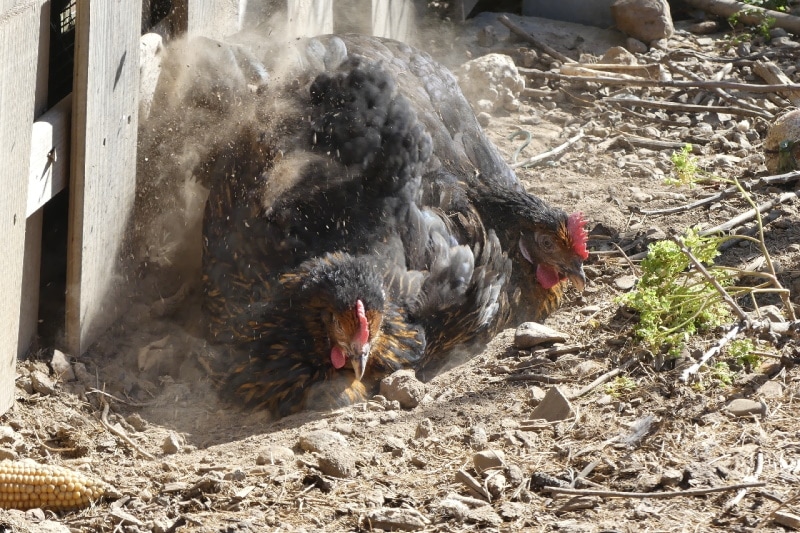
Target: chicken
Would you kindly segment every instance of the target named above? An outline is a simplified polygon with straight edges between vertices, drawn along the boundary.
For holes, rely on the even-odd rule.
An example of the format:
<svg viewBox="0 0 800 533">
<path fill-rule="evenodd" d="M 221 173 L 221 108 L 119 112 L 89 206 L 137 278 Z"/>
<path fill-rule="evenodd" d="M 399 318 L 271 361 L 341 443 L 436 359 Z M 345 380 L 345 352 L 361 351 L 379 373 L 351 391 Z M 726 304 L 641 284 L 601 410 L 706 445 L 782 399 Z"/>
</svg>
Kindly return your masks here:
<svg viewBox="0 0 800 533">
<path fill-rule="evenodd" d="M 246 406 L 268 409 L 280 417 L 307 408 L 330 408 L 365 400 L 381 378 L 399 368 L 410 368 L 421 356 L 425 346 L 425 337 L 421 327 L 409 323 L 407 311 L 386 295 L 382 277 L 373 258 L 366 256 L 355 257 L 344 253 L 333 253 L 312 259 L 281 276 L 271 298 L 249 308 L 248 318 L 252 321 L 254 340 L 236 346 L 241 359 L 225 379 L 224 391 Z"/>
</svg>

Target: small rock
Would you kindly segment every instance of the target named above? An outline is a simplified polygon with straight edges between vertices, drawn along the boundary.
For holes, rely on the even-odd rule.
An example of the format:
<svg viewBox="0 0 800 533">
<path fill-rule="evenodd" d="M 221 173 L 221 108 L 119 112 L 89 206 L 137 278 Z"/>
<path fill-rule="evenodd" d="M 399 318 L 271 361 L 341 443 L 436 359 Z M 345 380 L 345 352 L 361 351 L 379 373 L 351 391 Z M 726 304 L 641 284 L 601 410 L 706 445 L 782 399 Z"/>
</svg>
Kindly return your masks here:
<svg viewBox="0 0 800 533">
<path fill-rule="evenodd" d="M 580 313 L 586 315 L 592 315 L 601 311 L 602 309 L 600 306 L 596 305 L 590 305 L 584 307 L 579 310 Z"/>
<path fill-rule="evenodd" d="M 514 344 L 516 348 L 525 349 L 545 343 L 552 342 L 565 342 L 567 338 L 566 335 L 536 322 L 525 322 L 518 327 L 515 333 Z"/>
<path fill-rule="evenodd" d="M 582 378 L 597 374 L 604 370 L 605 366 L 596 360 L 585 360 L 572 367 L 569 371 L 570 375 Z"/>
<path fill-rule="evenodd" d="M 288 464 L 294 462 L 295 456 L 294 451 L 285 446 L 273 445 L 259 452 L 256 461 L 256 465 L 273 465 Z"/>
<path fill-rule="evenodd" d="M 524 474 L 521 468 L 514 464 L 508 464 L 506 471 L 508 477 L 508 481 L 514 486 L 519 486 L 523 482 L 524 478 Z"/>
<path fill-rule="evenodd" d="M 497 40 L 497 36 L 494 27 L 490 25 L 486 25 L 479 30 L 477 36 L 477 41 L 479 46 L 483 47 L 488 48 L 494 45 Z"/>
<path fill-rule="evenodd" d="M 486 487 L 489 492 L 495 499 L 500 497 L 505 491 L 507 487 L 507 480 L 504 474 L 496 474 L 489 477 L 486 481 Z"/>
<path fill-rule="evenodd" d="M 542 388 L 538 386 L 532 386 L 529 390 L 530 401 L 535 404 L 537 404 L 543 400 L 547 392 Z"/>
<path fill-rule="evenodd" d="M 674 30 L 668 0 L 615 0 L 611 5 L 611 12 L 617 28 L 624 33 L 643 42 L 649 42 L 672 36 Z"/>
<path fill-rule="evenodd" d="M 553 387 L 547 391 L 545 397 L 539 405 L 535 407 L 530 416 L 533 419 L 543 419 L 549 421 L 555 421 L 564 420 L 574 415 L 573 411 L 568 400 L 558 387 Z"/>
<path fill-rule="evenodd" d="M 320 452 L 333 447 L 347 447 L 348 443 L 344 436 L 337 432 L 324 429 L 319 429 L 300 436 L 299 441 L 300 448 L 307 452 Z"/>
<path fill-rule="evenodd" d="M 0 461 L 5 460 L 16 460 L 19 458 L 19 454 L 16 451 L 2 447 L 0 447 Z"/>
<path fill-rule="evenodd" d="M 427 438 L 431 436 L 433 432 L 433 424 L 431 420 L 427 418 L 425 418 L 419 422 L 416 428 L 415 434 L 415 438 Z"/>
<path fill-rule="evenodd" d="M 489 449 L 478 452 L 473 455 L 473 464 L 476 471 L 480 474 L 489 469 L 502 467 L 505 463 L 505 456 L 502 451 Z"/>
<path fill-rule="evenodd" d="M 466 504 L 454 498 L 449 497 L 442 500 L 438 503 L 438 508 L 442 511 L 445 516 L 450 516 L 460 523 L 465 521 L 470 509 Z"/>
<path fill-rule="evenodd" d="M 429 463 L 428 459 L 423 456 L 415 455 L 410 460 L 412 465 L 418 468 L 423 468 L 427 467 Z"/>
<path fill-rule="evenodd" d="M 694 23 L 688 26 L 687 30 L 692 33 L 700 35 L 715 33 L 718 29 L 718 22 L 711 20 Z"/>
<path fill-rule="evenodd" d="M 492 119 L 492 115 L 488 112 L 482 111 L 477 114 L 476 116 L 479 123 L 483 128 L 487 128 L 490 124 Z"/>
<path fill-rule="evenodd" d="M 11 427 L 7 426 L 0 426 L 0 444 L 12 444 L 19 440 L 19 436 Z"/>
<path fill-rule="evenodd" d="M 51 395 L 55 393 L 55 385 L 52 379 L 46 374 L 38 370 L 34 370 L 30 375 L 32 387 L 34 391 L 45 396 Z"/>
<path fill-rule="evenodd" d="M 619 46 L 616 46 L 608 49 L 599 62 L 605 64 L 610 64 L 633 65 L 638 64 L 638 59 L 630 52 L 624 48 Z"/>
<path fill-rule="evenodd" d="M 517 99 L 525 87 L 525 79 L 518 71 L 513 59 L 505 54 L 490 53 L 464 63 L 455 72 L 464 95 L 471 104 L 482 111 L 492 112 L 499 109 L 503 104 Z M 490 108 L 486 107 L 485 101 L 490 103 Z"/>
<path fill-rule="evenodd" d="M 468 442 L 473 449 L 482 450 L 488 446 L 488 436 L 486 431 L 483 425 L 476 425 L 471 428 L 468 438 L 467 437 Z"/>
<path fill-rule="evenodd" d="M 406 446 L 402 439 L 392 436 L 386 436 L 384 442 L 384 451 L 392 452 L 398 450 L 405 450 Z"/>
<path fill-rule="evenodd" d="M 397 411 L 392 410 L 384 413 L 379 419 L 381 424 L 387 424 L 396 421 L 399 415 Z"/>
<path fill-rule="evenodd" d="M 623 290 L 628 290 L 632 289 L 635 285 L 637 280 L 635 276 L 631 275 L 624 275 L 618 277 L 614 280 L 614 284 L 618 289 Z"/>
<path fill-rule="evenodd" d="M 383 379 L 380 384 L 380 394 L 386 397 L 390 401 L 397 400 L 402 408 L 409 409 L 416 407 L 425 396 L 426 389 L 425 385 L 416 378 L 413 371 L 409 370 L 398 370 L 389 376 Z"/>
<path fill-rule="evenodd" d="M 632 37 L 627 37 L 625 44 L 626 49 L 635 54 L 639 53 L 642 54 L 647 53 L 648 49 L 647 45 L 641 41 Z"/>
<path fill-rule="evenodd" d="M 182 446 L 182 439 L 175 433 L 170 433 L 162 443 L 162 451 L 166 454 L 174 454 L 180 451 Z"/>
<path fill-rule="evenodd" d="M 318 454 L 318 465 L 321 472 L 326 475 L 338 478 L 351 478 L 355 477 L 357 473 L 356 462 L 354 454 L 347 448 L 339 446 L 334 446 Z"/>
<path fill-rule="evenodd" d="M 72 365 L 76 378 L 83 383 L 88 386 L 92 386 L 95 381 L 95 377 L 89 373 L 84 363 L 77 362 Z"/>
<path fill-rule="evenodd" d="M 56 349 L 51 359 L 51 367 L 55 376 L 63 381 L 71 381 L 75 380 L 75 374 L 67 357 L 64 353 Z"/>
<path fill-rule="evenodd" d="M 725 407 L 733 416 L 742 417 L 750 416 L 754 414 L 766 415 L 766 405 L 754 400 L 740 398 L 732 401 Z"/>
<path fill-rule="evenodd" d="M 230 472 L 224 473 L 223 479 L 229 481 L 244 481 L 247 477 L 245 472 L 239 469 L 237 469 Z"/>
<path fill-rule="evenodd" d="M 147 427 L 147 423 L 138 413 L 134 413 L 130 415 L 124 420 L 135 430 L 138 431 L 144 431 Z"/>
<path fill-rule="evenodd" d="M 467 521 L 474 522 L 479 525 L 496 527 L 502 525 L 502 518 L 495 512 L 491 506 L 481 506 L 469 510 L 466 517 Z"/>
<path fill-rule="evenodd" d="M 414 531 L 425 528 L 432 522 L 416 510 L 405 508 L 381 508 L 369 512 L 367 515 L 369 529 L 380 529 L 390 531 L 398 530 L 409 531 Z"/>
<path fill-rule="evenodd" d="M 661 486 L 666 487 L 670 487 L 675 486 L 682 482 L 684 476 L 683 472 L 673 469 L 668 469 L 663 472 L 661 476 L 660 481 Z"/>
<path fill-rule="evenodd" d="M 757 394 L 762 397 L 767 398 L 778 398 L 782 397 L 784 392 L 782 384 L 776 381 L 770 380 L 762 384 L 757 390 Z"/>
</svg>

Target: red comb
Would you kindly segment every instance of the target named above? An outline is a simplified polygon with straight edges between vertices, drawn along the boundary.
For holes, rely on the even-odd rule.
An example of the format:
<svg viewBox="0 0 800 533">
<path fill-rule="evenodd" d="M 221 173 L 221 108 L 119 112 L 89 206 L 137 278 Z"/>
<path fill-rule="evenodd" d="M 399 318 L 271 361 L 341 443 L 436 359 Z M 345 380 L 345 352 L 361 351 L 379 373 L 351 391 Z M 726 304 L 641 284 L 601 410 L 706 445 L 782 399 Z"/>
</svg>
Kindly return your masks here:
<svg viewBox="0 0 800 533">
<path fill-rule="evenodd" d="M 356 313 L 359 323 L 359 328 L 354 340 L 362 345 L 367 343 L 369 340 L 369 327 L 362 301 L 359 299 L 356 303 Z"/>
<path fill-rule="evenodd" d="M 573 243 L 573 250 L 581 259 L 586 260 L 589 256 L 586 246 L 587 245 L 588 233 L 586 229 L 585 230 L 586 221 L 583 217 L 583 213 L 578 212 L 571 214 L 568 218 L 567 228 Z"/>
</svg>

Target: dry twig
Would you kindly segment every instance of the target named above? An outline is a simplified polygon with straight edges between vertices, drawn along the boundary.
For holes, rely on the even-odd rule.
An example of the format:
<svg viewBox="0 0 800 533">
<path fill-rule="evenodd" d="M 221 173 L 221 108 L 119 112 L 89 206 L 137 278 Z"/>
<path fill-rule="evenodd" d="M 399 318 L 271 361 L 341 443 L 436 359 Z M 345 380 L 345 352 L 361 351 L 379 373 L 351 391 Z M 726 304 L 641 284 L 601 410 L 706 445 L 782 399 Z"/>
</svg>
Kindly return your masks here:
<svg viewBox="0 0 800 533">
<path fill-rule="evenodd" d="M 107 419 L 109 408 L 109 404 L 105 399 L 101 397 L 101 401 L 103 405 L 103 409 L 100 420 L 104 427 L 110 432 L 118 437 L 126 443 L 139 454 L 148 459 L 155 460 L 155 457 L 140 447 L 122 431 L 110 424 Z"/>
<path fill-rule="evenodd" d="M 498 16 L 498 21 L 505 25 L 513 33 L 531 44 L 535 47 L 563 63 L 574 63 L 575 61 L 567 56 L 559 52 L 526 31 L 518 25 L 513 22 L 507 17 L 504 15 Z"/>
<path fill-rule="evenodd" d="M 719 492 L 766 486 L 766 482 L 751 482 L 731 485 L 669 492 L 622 492 L 602 490 L 582 489 L 578 489 L 558 487 L 545 487 L 541 489 L 556 495 L 562 494 L 567 495 L 598 496 L 602 498 L 635 498 L 640 499 L 663 498 L 668 498 L 704 495 Z"/>
<path fill-rule="evenodd" d="M 738 334 L 741 328 L 741 324 L 736 324 L 727 332 L 725 336 L 718 341 L 715 345 L 705 352 L 699 361 L 691 366 L 684 370 L 680 378 L 683 383 L 687 382 L 690 377 L 698 372 L 702 366 L 706 364 L 708 360 L 716 354 L 731 340 Z"/>
<path fill-rule="evenodd" d="M 581 129 L 579 133 L 569 139 L 557 147 L 553 149 L 523 161 L 511 164 L 511 168 L 526 167 L 534 166 L 549 159 L 556 157 L 567 150 L 570 146 L 574 144 L 584 137 L 584 133 Z"/>
</svg>

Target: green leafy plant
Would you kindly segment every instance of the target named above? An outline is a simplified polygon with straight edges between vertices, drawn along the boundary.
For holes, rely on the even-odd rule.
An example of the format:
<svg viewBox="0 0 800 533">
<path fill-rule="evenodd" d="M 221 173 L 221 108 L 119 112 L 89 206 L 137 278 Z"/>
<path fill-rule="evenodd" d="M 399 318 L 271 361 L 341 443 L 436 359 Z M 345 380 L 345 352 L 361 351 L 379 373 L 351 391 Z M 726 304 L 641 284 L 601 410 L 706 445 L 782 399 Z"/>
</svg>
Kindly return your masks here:
<svg viewBox="0 0 800 533">
<path fill-rule="evenodd" d="M 628 376 L 618 376 L 611 382 L 605 385 L 604 391 L 609 395 L 616 398 L 632 392 L 637 388 L 636 382 Z"/>
<path fill-rule="evenodd" d="M 646 257 L 641 264 L 642 275 L 635 289 L 620 298 L 621 302 L 639 313 L 639 321 L 633 331 L 650 350 L 657 351 L 665 348 L 672 357 L 678 356 L 689 337 L 698 332 L 727 323 L 730 319 L 730 313 L 721 295 L 709 280 L 690 268 L 690 260 L 675 241 L 664 240 L 651 243 Z M 733 274 L 729 269 L 713 267 L 713 260 L 718 254 L 717 247 L 722 239 L 718 237 L 701 237 L 693 227 L 684 234 L 682 241 L 697 259 L 707 266 L 721 286 L 730 286 L 733 282 Z"/>
<path fill-rule="evenodd" d="M 732 371 L 726 362 L 717 362 L 711 367 L 710 377 L 724 386 L 730 386 L 733 382 L 736 376 L 736 373 Z"/>
<path fill-rule="evenodd" d="M 667 184 L 674 185 L 686 185 L 692 187 L 700 180 L 698 175 L 700 171 L 697 159 L 692 153 L 693 148 L 691 144 L 685 144 L 680 150 L 672 154 L 671 160 L 675 168 L 676 177 L 669 177 L 665 180 Z"/>
<path fill-rule="evenodd" d="M 735 360 L 737 364 L 748 369 L 756 368 L 761 363 L 761 359 L 757 353 L 755 353 L 755 345 L 753 341 L 747 337 L 743 339 L 736 339 L 730 342 L 727 347 L 727 352 L 728 356 Z"/>
</svg>

